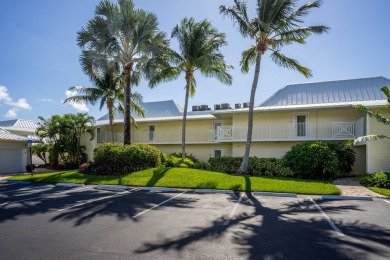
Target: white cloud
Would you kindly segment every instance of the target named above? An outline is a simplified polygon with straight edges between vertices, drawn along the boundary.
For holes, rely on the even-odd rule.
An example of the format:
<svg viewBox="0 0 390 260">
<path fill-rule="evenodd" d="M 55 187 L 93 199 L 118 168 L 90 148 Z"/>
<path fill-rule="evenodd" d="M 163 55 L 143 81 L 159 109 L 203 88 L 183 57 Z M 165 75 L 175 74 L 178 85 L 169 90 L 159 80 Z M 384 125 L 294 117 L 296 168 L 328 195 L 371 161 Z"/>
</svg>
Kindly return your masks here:
<svg viewBox="0 0 390 260">
<path fill-rule="evenodd" d="M 8 105 L 19 108 L 31 110 L 32 109 L 30 105 L 28 104 L 26 99 L 24 98 L 19 99 L 17 102 L 12 102 L 8 103 Z"/>
<path fill-rule="evenodd" d="M 17 109 L 11 109 L 6 113 L 5 117 L 10 118 L 16 118 L 17 116 Z"/>
<path fill-rule="evenodd" d="M 87 104 L 70 103 L 69 103 L 71 106 L 79 112 L 88 112 L 89 110 L 86 105 Z M 68 90 L 64 92 L 66 93 L 65 94 L 67 98 L 77 95 L 78 92 L 77 91 L 73 91 Z"/>
<path fill-rule="evenodd" d="M 2 102 L 7 103 L 12 102 L 12 100 L 9 95 L 8 92 L 7 88 L 4 86 L 0 86 L 0 101 L 4 101 Z"/>
<path fill-rule="evenodd" d="M 40 101 L 50 103 L 58 103 L 56 101 L 50 98 L 46 99 L 47 98 L 43 98 L 41 99 L 37 99 Z"/>
<path fill-rule="evenodd" d="M 3 103 L 8 106 L 13 107 L 7 112 L 6 117 L 11 118 L 13 118 L 17 116 L 17 113 L 18 109 L 25 109 L 30 110 L 32 109 L 30 105 L 28 104 L 27 99 L 23 98 L 18 99 L 15 103 L 12 98 L 9 94 L 8 91 L 8 89 L 4 86 L 0 86 L 0 103 Z"/>
</svg>

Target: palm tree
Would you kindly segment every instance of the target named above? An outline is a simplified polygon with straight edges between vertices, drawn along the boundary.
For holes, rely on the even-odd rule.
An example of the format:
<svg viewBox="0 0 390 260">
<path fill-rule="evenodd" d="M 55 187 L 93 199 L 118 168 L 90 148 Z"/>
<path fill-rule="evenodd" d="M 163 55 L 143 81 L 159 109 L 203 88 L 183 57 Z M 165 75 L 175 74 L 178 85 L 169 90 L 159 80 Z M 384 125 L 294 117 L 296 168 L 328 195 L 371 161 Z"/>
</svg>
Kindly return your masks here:
<svg viewBox="0 0 390 260">
<path fill-rule="evenodd" d="M 228 85 L 232 85 L 232 76 L 226 71 L 233 67 L 225 62 L 224 57 L 220 51 L 220 47 L 227 45 L 224 33 L 219 33 L 206 19 L 200 22 L 195 22 L 194 18 L 184 18 L 172 31 L 172 38 L 176 38 L 179 44 L 180 53 L 174 52 L 170 56 L 173 66 L 168 68 L 157 76 L 166 77 L 161 80 L 169 80 L 178 78 L 180 74 L 184 74 L 186 83 L 185 90 L 185 101 L 182 126 L 182 158 L 185 159 L 186 127 L 186 122 L 189 96 L 195 95 L 196 85 L 195 72 L 199 71 L 201 75 L 208 77 L 215 77 L 222 83 Z"/>
<path fill-rule="evenodd" d="M 74 86 L 68 89 L 72 91 L 77 91 L 77 94 L 66 99 L 64 102 L 84 104 L 90 103 L 93 105 L 100 100 L 100 110 L 106 105 L 109 117 L 110 133 L 110 142 L 114 142 L 114 133 L 113 129 L 114 117 L 116 111 L 123 112 L 123 93 L 121 87 L 121 77 L 115 66 L 110 66 L 107 62 L 102 69 L 96 68 L 91 71 L 90 79 L 95 87 L 79 86 Z M 144 116 L 144 109 L 138 104 L 142 101 L 142 96 L 136 92 L 131 95 L 132 110 L 139 115 Z"/>
<path fill-rule="evenodd" d="M 308 78 L 312 76 L 311 70 L 303 66 L 296 60 L 283 55 L 280 51 L 283 47 L 294 43 L 305 44 L 307 38 L 313 34 L 321 34 L 328 31 L 329 28 L 325 26 L 299 26 L 304 22 L 303 18 L 308 15 L 311 9 L 320 7 L 322 1 L 315 1 L 296 8 L 297 1 L 293 0 L 257 0 L 256 16 L 250 20 L 247 13 L 247 6 L 246 1 L 234 0 L 234 7 L 220 6 L 220 13 L 224 16 L 228 16 L 238 25 L 238 29 L 243 37 L 248 37 L 254 41 L 254 45 L 242 52 L 241 65 L 241 71 L 246 74 L 249 70 L 249 65 L 255 63 L 255 71 L 250 96 L 248 119 L 248 128 L 246 146 L 243 160 L 237 173 L 246 173 L 247 171 L 250 150 L 252 138 L 254 101 L 259 78 L 261 61 L 263 56 L 267 51 L 271 51 L 271 59 L 279 66 L 296 70 Z"/>
<path fill-rule="evenodd" d="M 155 59 L 169 44 L 164 33 L 160 32 L 158 29 L 157 17 L 152 13 L 140 9 L 136 9 L 132 0 L 120 0 L 115 4 L 107 0 L 103 0 L 97 6 L 95 12 L 95 17 L 89 21 L 86 28 L 82 28 L 78 33 L 77 41 L 79 46 L 84 49 L 82 64 L 93 64 L 98 67 L 102 60 L 112 60 L 118 64 L 122 73 L 124 86 L 124 144 L 130 144 L 131 140 L 131 97 L 132 95 L 131 86 L 137 84 L 142 73 L 145 77 L 149 77 L 151 72 L 157 72 L 159 69 L 151 69 L 146 67 L 158 67 L 158 64 L 152 64 L 152 62 L 163 62 L 163 59 Z M 87 65 L 83 71 L 90 71 L 92 66 Z"/>
</svg>

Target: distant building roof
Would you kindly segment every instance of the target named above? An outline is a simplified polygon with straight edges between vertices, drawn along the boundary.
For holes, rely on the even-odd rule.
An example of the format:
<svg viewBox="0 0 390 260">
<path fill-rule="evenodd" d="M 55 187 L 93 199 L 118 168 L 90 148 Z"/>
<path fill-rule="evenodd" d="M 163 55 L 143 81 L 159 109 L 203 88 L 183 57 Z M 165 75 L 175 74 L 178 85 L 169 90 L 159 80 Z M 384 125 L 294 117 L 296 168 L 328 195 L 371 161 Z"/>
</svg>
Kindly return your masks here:
<svg viewBox="0 0 390 260">
<path fill-rule="evenodd" d="M 13 134 L 6 130 L 0 127 L 0 140 L 7 140 L 16 141 L 25 141 L 28 140 L 24 137 L 19 135 Z"/>
<path fill-rule="evenodd" d="M 299 106 L 327 104 L 326 105 L 345 103 L 352 103 L 367 101 L 388 100 L 384 94 L 380 89 L 384 86 L 390 86 L 390 80 L 384 77 L 373 77 L 371 78 L 367 78 L 344 80 L 297 84 L 291 84 L 286 86 L 278 91 L 272 96 L 261 104 L 259 107 Z"/>
<path fill-rule="evenodd" d="M 183 116 L 184 109 L 178 104 L 173 100 L 167 100 L 169 101 L 146 102 L 140 103 L 140 106 L 144 108 L 145 112 L 145 117 L 140 116 L 132 112 L 132 116 L 134 117 L 136 121 L 145 121 L 157 119 L 162 120 L 181 119 Z M 189 119 L 194 118 L 214 118 L 209 111 L 188 111 L 187 116 Z M 123 113 L 116 113 L 115 120 L 123 120 Z M 106 115 L 98 119 L 97 121 L 109 121 L 108 113 Z"/>
<path fill-rule="evenodd" d="M 0 127 L 14 127 L 21 128 L 36 129 L 38 126 L 39 125 L 35 122 L 31 120 L 15 119 L 12 120 L 0 121 Z"/>
</svg>

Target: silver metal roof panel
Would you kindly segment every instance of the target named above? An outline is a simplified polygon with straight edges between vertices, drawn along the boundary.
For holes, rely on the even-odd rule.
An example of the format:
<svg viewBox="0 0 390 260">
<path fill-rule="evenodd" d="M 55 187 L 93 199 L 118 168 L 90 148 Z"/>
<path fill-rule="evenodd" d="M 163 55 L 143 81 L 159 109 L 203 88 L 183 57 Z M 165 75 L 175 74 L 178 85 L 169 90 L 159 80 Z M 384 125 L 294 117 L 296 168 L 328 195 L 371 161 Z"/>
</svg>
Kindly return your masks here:
<svg viewBox="0 0 390 260">
<path fill-rule="evenodd" d="M 272 96 L 261 104 L 259 107 L 282 106 L 310 105 L 313 104 L 329 104 L 347 102 L 365 101 L 382 100 L 386 100 L 386 96 L 379 90 L 384 86 L 390 86 L 390 79 L 383 77 L 374 77 L 370 78 L 366 78 L 345 80 L 297 84 L 291 84 L 286 86 L 278 91 Z"/>
</svg>

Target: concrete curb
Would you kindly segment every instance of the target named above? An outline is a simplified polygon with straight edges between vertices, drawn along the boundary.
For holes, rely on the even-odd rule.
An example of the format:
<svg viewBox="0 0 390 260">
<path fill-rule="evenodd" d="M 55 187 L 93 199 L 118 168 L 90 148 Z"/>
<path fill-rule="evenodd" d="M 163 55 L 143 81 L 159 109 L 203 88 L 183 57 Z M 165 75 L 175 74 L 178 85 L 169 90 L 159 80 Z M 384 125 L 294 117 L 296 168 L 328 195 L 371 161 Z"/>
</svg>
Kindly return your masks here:
<svg viewBox="0 0 390 260">
<path fill-rule="evenodd" d="M 68 183 L 57 183 L 56 186 L 59 187 L 81 187 L 85 186 L 84 184 Z"/>
<path fill-rule="evenodd" d="M 258 196 L 265 196 L 278 197 L 282 197 L 297 198 L 297 194 L 287 193 L 280 193 L 264 192 L 252 192 L 253 195 Z"/>
<path fill-rule="evenodd" d="M 235 192 L 232 190 L 221 190 L 205 189 L 195 189 L 194 193 L 210 194 L 232 194 Z"/>
<path fill-rule="evenodd" d="M 373 201 L 372 197 L 368 196 L 347 196 L 329 195 L 324 195 L 320 198 L 328 200 L 360 200 L 369 201 Z"/>
<path fill-rule="evenodd" d="M 130 188 L 128 186 L 116 185 L 97 185 L 93 188 L 97 189 L 106 190 L 115 191 L 126 190 Z"/>
<path fill-rule="evenodd" d="M 177 192 L 177 188 L 173 188 L 157 187 L 144 187 L 140 190 L 147 191 L 151 191 L 172 192 Z"/>
<path fill-rule="evenodd" d="M 13 180 L 10 180 L 6 181 L 6 183 L 13 184 L 19 184 L 28 185 L 32 183 L 31 181 L 21 181 Z"/>
</svg>

